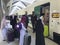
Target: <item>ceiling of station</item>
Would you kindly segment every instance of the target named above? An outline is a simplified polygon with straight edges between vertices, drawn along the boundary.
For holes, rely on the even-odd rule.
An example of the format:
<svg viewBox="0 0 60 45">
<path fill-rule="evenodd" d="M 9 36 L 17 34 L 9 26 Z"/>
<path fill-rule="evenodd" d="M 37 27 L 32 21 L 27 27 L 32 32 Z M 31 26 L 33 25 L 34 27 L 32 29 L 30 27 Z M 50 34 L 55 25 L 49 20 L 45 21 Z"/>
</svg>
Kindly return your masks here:
<svg viewBox="0 0 60 45">
<path fill-rule="evenodd" d="M 10 13 L 9 15 L 13 14 L 14 12 L 15 14 L 15 11 L 21 10 L 28 7 L 30 5 L 36 1 L 37 0 L 21 0 L 15 3 L 13 3 L 12 8 L 13 8 Z"/>
</svg>

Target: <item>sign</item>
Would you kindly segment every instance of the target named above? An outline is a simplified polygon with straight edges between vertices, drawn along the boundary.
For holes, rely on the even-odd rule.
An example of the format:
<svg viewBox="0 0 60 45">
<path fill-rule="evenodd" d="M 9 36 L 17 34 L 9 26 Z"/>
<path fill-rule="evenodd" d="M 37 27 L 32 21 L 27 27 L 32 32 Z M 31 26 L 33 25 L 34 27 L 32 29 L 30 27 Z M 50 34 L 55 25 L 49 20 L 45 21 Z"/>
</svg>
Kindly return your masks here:
<svg viewBox="0 0 60 45">
<path fill-rule="evenodd" d="M 59 13 L 52 13 L 52 18 L 59 18 Z"/>
</svg>

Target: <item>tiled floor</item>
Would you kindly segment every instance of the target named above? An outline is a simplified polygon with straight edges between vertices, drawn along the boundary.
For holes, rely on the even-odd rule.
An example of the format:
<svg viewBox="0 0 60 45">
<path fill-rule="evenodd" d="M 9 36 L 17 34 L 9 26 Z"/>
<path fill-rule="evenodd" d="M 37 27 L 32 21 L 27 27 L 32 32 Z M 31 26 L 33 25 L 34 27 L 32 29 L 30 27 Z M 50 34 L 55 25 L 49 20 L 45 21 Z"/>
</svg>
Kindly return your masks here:
<svg viewBox="0 0 60 45">
<path fill-rule="evenodd" d="M 18 40 L 15 40 L 15 41 L 8 44 L 7 42 L 3 41 L 2 42 L 1 32 L 0 30 L 0 45 L 19 45 Z M 33 34 L 31 29 L 29 27 L 28 32 L 29 30 L 29 34 L 31 34 L 32 38 L 31 45 L 35 45 L 35 34 Z M 45 39 L 45 44 L 48 45 L 59 45 L 54 42 L 46 38 Z"/>
</svg>

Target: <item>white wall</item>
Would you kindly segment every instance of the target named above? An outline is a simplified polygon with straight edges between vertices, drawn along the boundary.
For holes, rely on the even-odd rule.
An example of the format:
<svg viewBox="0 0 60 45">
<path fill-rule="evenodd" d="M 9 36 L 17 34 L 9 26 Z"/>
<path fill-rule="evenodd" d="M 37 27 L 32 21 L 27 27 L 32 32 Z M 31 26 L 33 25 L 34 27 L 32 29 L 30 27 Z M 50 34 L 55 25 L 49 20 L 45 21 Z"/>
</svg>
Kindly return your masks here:
<svg viewBox="0 0 60 45">
<path fill-rule="evenodd" d="M 60 35 L 60 24 L 58 24 L 58 21 L 60 23 L 60 17 L 58 18 L 52 18 L 52 14 L 54 11 L 60 13 L 60 2 L 59 4 L 60 0 L 51 0 L 50 3 L 51 4 L 50 7 L 50 25 L 49 29 L 50 33 L 50 38 L 54 39 L 53 38 L 53 32 L 59 33 Z M 53 22 L 52 23 L 52 21 L 53 21 Z"/>
</svg>

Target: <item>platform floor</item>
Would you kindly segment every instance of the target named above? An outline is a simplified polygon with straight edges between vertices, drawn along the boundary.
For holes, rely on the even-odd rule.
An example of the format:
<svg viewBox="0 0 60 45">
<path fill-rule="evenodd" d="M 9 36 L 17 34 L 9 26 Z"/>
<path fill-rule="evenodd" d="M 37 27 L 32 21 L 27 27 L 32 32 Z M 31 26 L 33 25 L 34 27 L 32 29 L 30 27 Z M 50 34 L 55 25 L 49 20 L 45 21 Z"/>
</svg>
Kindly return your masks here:
<svg viewBox="0 0 60 45">
<path fill-rule="evenodd" d="M 8 44 L 6 41 L 2 41 L 1 34 L 1 30 L 0 33 L 0 45 L 19 45 L 18 40 L 15 40 L 15 41 Z M 31 45 L 35 45 L 35 33 L 32 33 L 32 29 L 28 28 L 28 30 L 32 37 Z M 48 45 L 59 45 L 54 42 L 47 38 L 45 38 L 45 44 Z"/>
</svg>

